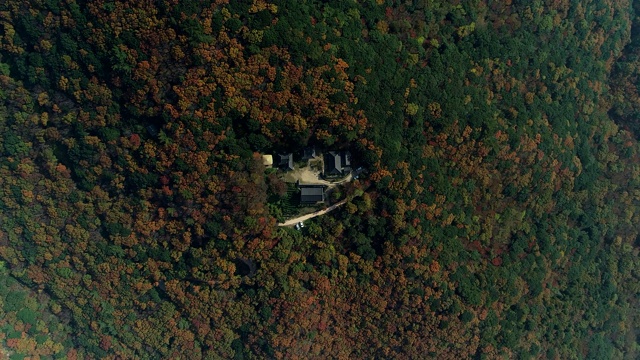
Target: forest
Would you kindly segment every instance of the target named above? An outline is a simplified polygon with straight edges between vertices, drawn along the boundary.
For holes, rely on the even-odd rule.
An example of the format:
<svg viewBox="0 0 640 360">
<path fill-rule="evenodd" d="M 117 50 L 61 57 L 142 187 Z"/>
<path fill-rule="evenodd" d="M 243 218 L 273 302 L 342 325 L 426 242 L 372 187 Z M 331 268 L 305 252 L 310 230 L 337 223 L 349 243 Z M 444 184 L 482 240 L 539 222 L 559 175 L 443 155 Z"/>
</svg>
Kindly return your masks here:
<svg viewBox="0 0 640 360">
<path fill-rule="evenodd" d="M 628 0 L 196 0 L 5 0 L 0 2 L 0 357 L 13 359 L 636 359 L 640 358 L 640 26 L 640 1 Z M 286 184 L 262 165 L 261 154 L 298 151 L 307 146 L 348 152 L 367 172 L 331 195 L 347 204 L 332 212 L 309 220 L 302 229 L 278 226 L 288 194 Z"/>
</svg>

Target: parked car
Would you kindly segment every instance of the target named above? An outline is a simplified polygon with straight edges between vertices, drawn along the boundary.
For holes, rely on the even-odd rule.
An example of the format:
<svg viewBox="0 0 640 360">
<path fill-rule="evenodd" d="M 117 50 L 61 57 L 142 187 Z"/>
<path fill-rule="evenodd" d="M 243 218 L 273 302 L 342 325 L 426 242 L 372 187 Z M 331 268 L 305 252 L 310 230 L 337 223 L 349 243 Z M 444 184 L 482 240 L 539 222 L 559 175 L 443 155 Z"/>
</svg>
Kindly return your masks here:
<svg viewBox="0 0 640 360">
<path fill-rule="evenodd" d="M 303 228 L 304 227 L 304 223 L 303 222 L 299 222 L 299 224 L 298 224 L 300 228 Z"/>
</svg>

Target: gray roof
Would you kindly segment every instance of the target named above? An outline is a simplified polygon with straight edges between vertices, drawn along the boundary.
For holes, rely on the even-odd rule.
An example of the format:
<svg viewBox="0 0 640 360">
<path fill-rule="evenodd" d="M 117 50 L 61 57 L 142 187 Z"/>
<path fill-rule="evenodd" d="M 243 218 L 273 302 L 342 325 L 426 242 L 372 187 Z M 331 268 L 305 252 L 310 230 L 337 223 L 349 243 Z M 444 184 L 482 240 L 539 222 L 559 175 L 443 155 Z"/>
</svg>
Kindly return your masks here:
<svg viewBox="0 0 640 360">
<path fill-rule="evenodd" d="M 303 158 L 304 160 L 308 160 L 314 158 L 316 155 L 315 148 L 311 148 L 305 148 L 303 152 Z"/>
<path fill-rule="evenodd" d="M 351 154 L 347 151 L 338 152 L 334 151 L 329 151 L 325 156 L 325 174 L 330 175 L 340 175 L 349 170 L 350 166 Z"/>
<path fill-rule="evenodd" d="M 293 162 L 293 154 L 289 153 L 290 154 L 279 154 L 278 157 L 278 167 L 285 170 L 292 170 L 294 169 Z"/>
<path fill-rule="evenodd" d="M 324 201 L 324 187 L 315 185 L 317 186 L 300 186 L 300 196 L 301 202 L 319 202 Z"/>
<path fill-rule="evenodd" d="M 351 166 L 351 153 L 348 151 L 343 151 L 345 152 L 341 152 L 342 162 L 343 167 L 345 167 L 346 168 Z"/>
</svg>

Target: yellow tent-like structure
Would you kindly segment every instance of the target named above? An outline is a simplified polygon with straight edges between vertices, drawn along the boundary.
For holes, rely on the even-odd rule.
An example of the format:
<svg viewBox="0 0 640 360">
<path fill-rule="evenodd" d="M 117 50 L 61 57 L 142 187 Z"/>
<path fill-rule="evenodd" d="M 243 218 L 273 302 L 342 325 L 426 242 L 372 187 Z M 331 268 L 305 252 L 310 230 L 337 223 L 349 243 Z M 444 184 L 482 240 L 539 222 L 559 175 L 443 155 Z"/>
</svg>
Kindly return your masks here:
<svg viewBox="0 0 640 360">
<path fill-rule="evenodd" d="M 267 167 L 272 167 L 273 163 L 273 156 L 271 155 L 262 155 L 263 165 Z"/>
</svg>

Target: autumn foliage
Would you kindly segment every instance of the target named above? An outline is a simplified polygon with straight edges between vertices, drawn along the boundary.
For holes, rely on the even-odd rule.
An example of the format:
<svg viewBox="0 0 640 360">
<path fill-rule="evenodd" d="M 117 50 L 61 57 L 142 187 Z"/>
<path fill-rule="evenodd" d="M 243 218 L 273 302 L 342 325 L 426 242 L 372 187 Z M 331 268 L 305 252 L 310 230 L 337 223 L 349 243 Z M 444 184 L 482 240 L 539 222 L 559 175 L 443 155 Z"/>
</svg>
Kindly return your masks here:
<svg viewBox="0 0 640 360">
<path fill-rule="evenodd" d="M 373 358 L 634 358 L 639 352 L 632 325 L 638 323 L 638 238 L 640 169 L 637 151 L 637 41 L 632 31 L 636 10 L 629 1 L 475 2 L 419 1 L 143 1 L 6 1 L 0 4 L 0 276 L 0 355 L 81 359 L 269 358 L 284 359 Z M 299 153 L 308 145 L 321 150 L 350 150 L 361 177 L 334 188 L 327 201 L 346 200 L 344 208 L 306 222 L 302 231 L 276 225 L 292 209 L 290 188 L 276 169 L 265 171 L 260 154 Z"/>
</svg>

